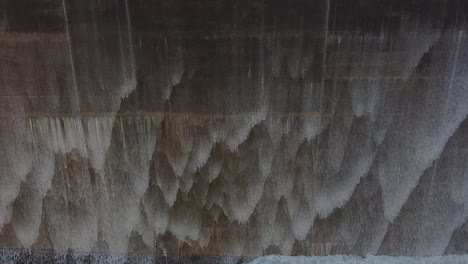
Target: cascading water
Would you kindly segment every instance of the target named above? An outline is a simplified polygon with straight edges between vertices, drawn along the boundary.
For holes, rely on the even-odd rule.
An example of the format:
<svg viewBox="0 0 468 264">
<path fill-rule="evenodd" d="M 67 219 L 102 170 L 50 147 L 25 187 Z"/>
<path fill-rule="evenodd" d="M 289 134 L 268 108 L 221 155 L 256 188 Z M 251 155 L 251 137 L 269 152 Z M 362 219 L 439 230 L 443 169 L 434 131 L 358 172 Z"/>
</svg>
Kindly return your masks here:
<svg viewBox="0 0 468 264">
<path fill-rule="evenodd" d="M 65 262 L 155 262 L 165 256 L 182 255 L 213 256 L 211 262 L 251 261 L 253 256 L 269 254 L 296 255 L 371 255 L 436 256 L 432 258 L 349 257 L 307 258 L 257 258 L 253 262 L 352 263 L 438 263 L 468 263 L 466 256 L 438 256 L 468 253 L 468 23 L 463 14 L 468 13 L 467 1 L 395 0 L 345 2 L 333 0 L 319 1 L 180 1 L 110 0 L 94 1 L 4 0 L 0 16 L 0 244 L 0 262 L 12 263 L 30 260 Z"/>
</svg>

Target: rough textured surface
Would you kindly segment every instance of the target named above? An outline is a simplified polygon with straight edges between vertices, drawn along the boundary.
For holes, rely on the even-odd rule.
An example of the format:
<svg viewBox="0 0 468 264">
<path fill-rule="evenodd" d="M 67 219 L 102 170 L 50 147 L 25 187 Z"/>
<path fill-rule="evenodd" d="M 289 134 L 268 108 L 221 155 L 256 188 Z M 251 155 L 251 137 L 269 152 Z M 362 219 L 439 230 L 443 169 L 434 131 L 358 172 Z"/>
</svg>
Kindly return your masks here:
<svg viewBox="0 0 468 264">
<path fill-rule="evenodd" d="M 256 256 L 264 254 L 309 255 L 347 254 L 434 255 L 468 253 L 468 62 L 467 1 L 406 0 L 352 1 L 172 0 L 98 0 L 0 0 L 0 247 L 39 250 L 121 252 L 154 252 L 158 254 Z"/>
<path fill-rule="evenodd" d="M 0 250 L 0 263 L 5 264 L 43 263 L 64 264 L 153 264 L 157 263 L 174 264 L 196 263 L 209 264 L 236 264 L 247 263 L 253 260 L 255 258 L 249 257 L 211 256 L 163 256 L 150 254 L 136 253 L 121 254 L 115 253 L 86 253 L 67 251 L 69 252 L 19 250 Z"/>
</svg>

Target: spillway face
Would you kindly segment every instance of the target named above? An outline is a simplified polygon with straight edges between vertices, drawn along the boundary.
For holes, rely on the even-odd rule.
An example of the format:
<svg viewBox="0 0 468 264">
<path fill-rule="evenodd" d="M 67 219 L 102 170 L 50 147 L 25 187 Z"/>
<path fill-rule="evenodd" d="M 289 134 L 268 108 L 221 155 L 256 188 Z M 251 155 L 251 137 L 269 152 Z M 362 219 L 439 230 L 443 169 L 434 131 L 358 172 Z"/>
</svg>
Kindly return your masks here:
<svg viewBox="0 0 468 264">
<path fill-rule="evenodd" d="M 0 5 L 0 248 L 84 252 L 154 252 L 161 255 L 220 255 L 224 256 L 366 254 L 425 256 L 468 253 L 468 17 L 468 1 L 384 0 L 373 1 L 305 0 L 221 0 L 217 1 L 149 0 L 1 0 Z"/>
</svg>

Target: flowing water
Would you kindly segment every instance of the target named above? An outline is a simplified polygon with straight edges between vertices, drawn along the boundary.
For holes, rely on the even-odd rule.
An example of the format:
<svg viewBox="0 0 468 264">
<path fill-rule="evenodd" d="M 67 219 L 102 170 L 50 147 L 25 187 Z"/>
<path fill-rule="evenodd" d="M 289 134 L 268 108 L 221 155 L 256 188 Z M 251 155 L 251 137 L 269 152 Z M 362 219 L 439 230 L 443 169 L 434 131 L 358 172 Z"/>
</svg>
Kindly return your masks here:
<svg viewBox="0 0 468 264">
<path fill-rule="evenodd" d="M 5 1 L 0 20 L 0 76 L 0 249 L 0 260 L 10 264 L 21 256 L 50 256 L 48 252 L 58 252 L 55 258 L 100 252 L 102 258 L 138 252 L 154 261 L 161 256 L 237 256 L 215 258 L 212 262 L 239 261 L 240 256 L 283 255 L 350 255 L 346 256 L 301 258 L 271 257 L 254 259 L 256 263 L 468 263 L 466 256 L 425 258 L 355 257 L 351 255 L 436 256 L 468 253 L 468 40 L 465 1 L 359 1 L 354 4 L 334 0 L 318 1 L 202 1 L 88 1 Z"/>
</svg>

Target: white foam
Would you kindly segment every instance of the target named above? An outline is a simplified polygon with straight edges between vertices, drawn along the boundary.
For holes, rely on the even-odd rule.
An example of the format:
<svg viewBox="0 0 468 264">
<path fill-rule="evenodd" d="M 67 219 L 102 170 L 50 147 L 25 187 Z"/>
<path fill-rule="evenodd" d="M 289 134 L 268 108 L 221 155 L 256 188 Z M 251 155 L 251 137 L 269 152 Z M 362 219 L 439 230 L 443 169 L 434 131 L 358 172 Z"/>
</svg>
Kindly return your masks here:
<svg viewBox="0 0 468 264">
<path fill-rule="evenodd" d="M 433 264 L 437 263 L 444 264 L 461 264 L 468 263 L 468 255 L 454 256 L 426 257 L 409 257 L 387 256 L 375 256 L 369 255 L 365 257 L 351 256 L 325 256 L 309 257 L 299 256 L 295 257 L 285 256 L 270 256 L 257 258 L 250 262 L 252 264 L 286 264 L 290 263 L 311 264 L 384 264 Z"/>
</svg>

